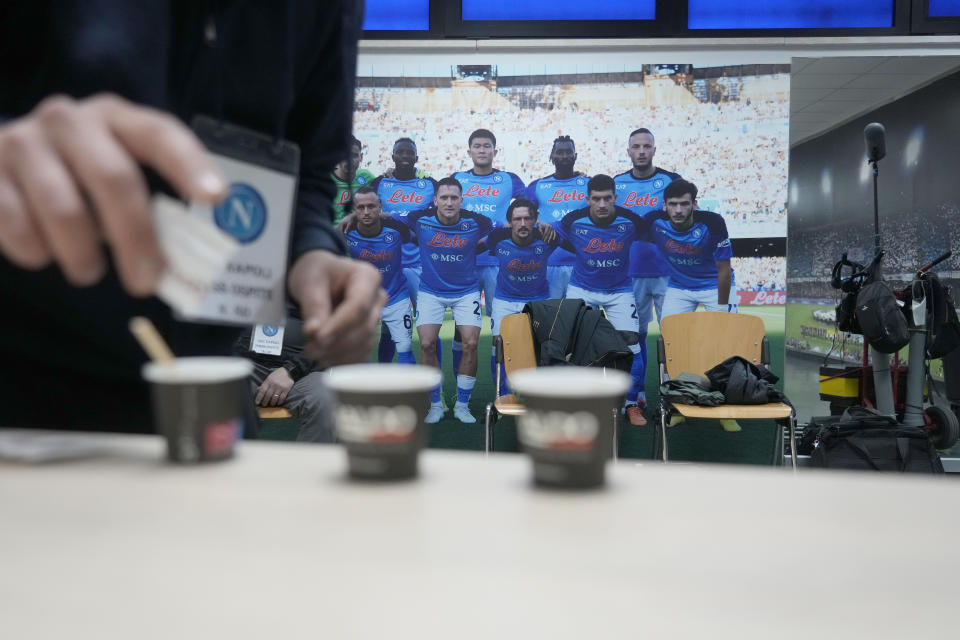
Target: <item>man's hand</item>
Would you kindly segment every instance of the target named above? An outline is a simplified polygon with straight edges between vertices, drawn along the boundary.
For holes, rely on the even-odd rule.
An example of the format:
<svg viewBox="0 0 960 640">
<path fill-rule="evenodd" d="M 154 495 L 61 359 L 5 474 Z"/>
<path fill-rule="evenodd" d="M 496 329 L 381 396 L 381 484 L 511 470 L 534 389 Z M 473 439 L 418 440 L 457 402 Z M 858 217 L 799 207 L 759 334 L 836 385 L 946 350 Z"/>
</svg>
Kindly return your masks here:
<svg viewBox="0 0 960 640">
<path fill-rule="evenodd" d="M 200 142 L 185 125 L 166 113 L 135 105 L 113 95 L 101 95 L 79 100 L 61 96 L 48 98 L 25 116 L 0 126 L 0 250 L 11 262 L 25 269 L 40 269 L 53 262 L 58 263 L 68 281 L 77 286 L 89 286 L 99 281 L 107 269 L 101 242 L 110 246 L 122 285 L 130 294 L 144 296 L 152 293 L 166 264 L 155 237 L 149 210 L 148 189 L 139 164 L 151 166 L 186 199 L 213 204 L 225 197 L 228 187 Z"/>
<path fill-rule="evenodd" d="M 257 391 L 255 398 L 255 402 L 257 406 L 268 407 L 276 407 L 283 406 L 286 401 L 287 396 L 294 383 L 294 381 L 287 370 L 283 367 L 279 367 L 271 372 L 260 386 Z"/>
<path fill-rule="evenodd" d="M 351 260 L 322 250 L 314 250 L 301 255 L 290 270 L 287 283 L 291 294 L 299 303 L 304 321 L 305 352 L 307 356 L 326 366 L 367 361 L 373 347 L 374 337 L 387 297 L 381 286 L 380 273 L 367 262 Z"/>
<path fill-rule="evenodd" d="M 349 232 L 355 230 L 357 226 L 356 217 L 356 213 L 351 213 L 344 216 L 337 225 L 337 229 L 341 234 L 345 235 Z"/>
<path fill-rule="evenodd" d="M 537 227 L 544 242 L 551 245 L 557 237 L 557 233 L 554 227 L 548 223 L 542 222 L 538 222 Z"/>
</svg>

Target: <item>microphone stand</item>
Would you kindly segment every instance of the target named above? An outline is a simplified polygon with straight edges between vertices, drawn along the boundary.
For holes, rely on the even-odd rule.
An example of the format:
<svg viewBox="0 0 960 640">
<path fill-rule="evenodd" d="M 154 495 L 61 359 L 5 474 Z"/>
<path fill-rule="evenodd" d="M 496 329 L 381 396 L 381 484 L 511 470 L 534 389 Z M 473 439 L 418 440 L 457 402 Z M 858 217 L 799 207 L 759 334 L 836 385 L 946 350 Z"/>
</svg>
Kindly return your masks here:
<svg viewBox="0 0 960 640">
<path fill-rule="evenodd" d="M 880 414 L 894 416 L 895 412 L 893 394 L 893 388 L 889 354 L 880 352 L 869 346 L 869 361 L 872 367 L 876 408 Z M 881 253 L 881 236 L 879 223 L 878 202 L 878 160 L 872 159 L 874 215 L 874 226 L 875 230 L 874 237 L 875 257 Z M 876 269 L 875 277 L 880 277 L 880 265 L 878 262 Z"/>
</svg>

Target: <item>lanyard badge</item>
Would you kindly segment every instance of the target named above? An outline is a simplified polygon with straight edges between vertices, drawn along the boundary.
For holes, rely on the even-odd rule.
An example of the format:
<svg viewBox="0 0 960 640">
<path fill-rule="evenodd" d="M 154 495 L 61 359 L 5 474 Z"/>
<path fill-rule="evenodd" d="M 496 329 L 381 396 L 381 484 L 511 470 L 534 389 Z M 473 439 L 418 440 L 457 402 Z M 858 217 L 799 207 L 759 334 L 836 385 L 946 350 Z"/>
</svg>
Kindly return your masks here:
<svg viewBox="0 0 960 640">
<path fill-rule="evenodd" d="M 191 204 L 190 213 L 210 222 L 236 240 L 240 247 L 186 319 L 241 325 L 259 324 L 281 326 L 285 323 L 285 281 L 289 240 L 299 168 L 299 149 L 297 144 L 199 115 L 192 123 L 193 130 L 205 145 L 230 185 L 229 194 L 220 205 L 213 207 Z"/>
</svg>

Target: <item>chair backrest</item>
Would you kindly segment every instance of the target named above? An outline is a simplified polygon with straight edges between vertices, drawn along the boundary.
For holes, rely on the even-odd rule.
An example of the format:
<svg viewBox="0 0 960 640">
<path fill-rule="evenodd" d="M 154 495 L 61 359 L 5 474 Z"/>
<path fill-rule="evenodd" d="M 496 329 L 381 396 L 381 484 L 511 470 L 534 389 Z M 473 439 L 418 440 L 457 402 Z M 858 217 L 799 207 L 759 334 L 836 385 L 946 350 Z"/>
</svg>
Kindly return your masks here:
<svg viewBox="0 0 960 640">
<path fill-rule="evenodd" d="M 500 324 L 500 335 L 502 342 L 504 368 L 508 376 L 515 370 L 537 367 L 537 362 L 529 314 L 524 313 L 505 315 Z"/>
<path fill-rule="evenodd" d="M 762 319 L 750 315 L 718 312 L 692 312 L 668 316 L 662 320 L 661 329 L 667 373 L 672 379 L 684 372 L 701 374 L 735 354 L 759 365 L 762 361 L 765 331 Z"/>
</svg>

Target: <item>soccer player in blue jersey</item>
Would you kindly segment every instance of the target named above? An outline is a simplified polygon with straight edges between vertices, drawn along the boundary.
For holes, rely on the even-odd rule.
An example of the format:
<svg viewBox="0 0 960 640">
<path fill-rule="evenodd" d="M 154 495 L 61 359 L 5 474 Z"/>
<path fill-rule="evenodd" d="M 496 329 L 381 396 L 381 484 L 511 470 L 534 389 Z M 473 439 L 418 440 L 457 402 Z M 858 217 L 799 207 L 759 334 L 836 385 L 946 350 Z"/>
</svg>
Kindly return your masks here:
<svg viewBox="0 0 960 640">
<path fill-rule="evenodd" d="M 650 212 L 644 217 L 650 225 L 650 237 L 665 257 L 670 267 L 669 284 L 663 305 L 663 317 L 679 313 L 695 311 L 700 303 L 709 311 L 738 312 L 738 300 L 730 260 L 732 256 L 731 243 L 723 217 L 714 212 L 697 210 L 697 186 L 680 178 L 668 185 L 664 193 L 665 210 Z"/>
<path fill-rule="evenodd" d="M 525 184 L 515 173 L 494 169 L 493 165 L 497 152 L 495 135 L 487 129 L 477 129 L 468 136 L 468 154 L 473 164 L 472 170 L 453 173 L 453 177 L 463 186 L 463 208 L 486 216 L 498 227 L 506 225 L 506 212 L 512 199 L 525 195 Z M 491 316 L 497 276 L 497 261 L 491 256 L 484 252 L 478 256 L 477 263 L 480 290 L 483 294 L 487 315 Z M 453 362 L 456 370 L 461 352 L 459 338 L 455 337 L 453 347 Z"/>
<path fill-rule="evenodd" d="M 662 317 L 663 300 L 667 289 L 669 269 L 665 259 L 653 244 L 643 241 L 632 244 L 630 258 L 630 275 L 633 281 L 634 301 L 640 336 L 641 351 L 634 358 L 631 374 L 642 410 L 645 403 L 644 383 L 646 375 L 647 359 L 646 341 L 648 326 L 655 310 L 659 321 Z M 615 176 L 617 204 L 640 215 L 663 208 L 663 191 L 671 181 L 681 178 L 678 174 L 656 167 L 653 162 L 656 153 L 655 138 L 649 129 L 639 128 L 630 133 L 627 151 L 633 169 Z"/>
<path fill-rule="evenodd" d="M 552 242 L 545 241 L 537 228 L 538 212 L 536 204 L 524 198 L 518 198 L 508 207 L 506 219 L 509 226 L 495 229 L 480 246 L 498 259 L 499 268 L 495 294 L 492 306 L 492 319 L 493 335 L 499 335 L 501 322 L 504 316 L 522 311 L 525 304 L 530 301 L 547 299 L 549 295 L 548 276 L 549 258 L 560 244 L 560 239 L 555 237 Z M 496 378 L 496 366 L 495 357 L 491 357 L 491 367 L 494 381 Z M 570 253 L 574 250 L 572 245 L 564 241 L 564 246 Z"/>
<path fill-rule="evenodd" d="M 386 216 L 403 218 L 411 212 L 431 207 L 435 195 L 436 181 L 429 177 L 421 175 L 416 166 L 418 160 L 417 147 L 413 140 L 404 136 L 395 142 L 392 153 L 394 165 L 392 172 L 377 177 L 371 185 L 376 190 L 381 202 L 383 211 Z M 421 270 L 419 249 L 414 245 L 406 243 L 403 247 L 403 273 L 411 301 L 416 305 L 416 300 Z M 393 356 L 393 343 L 390 339 L 387 331 L 383 331 L 379 349 L 379 360 L 390 361 Z"/>
<path fill-rule="evenodd" d="M 460 328 L 463 348 L 462 358 L 457 369 L 457 400 L 454 407 L 454 416 L 463 423 L 477 422 L 469 410 L 468 402 L 475 384 L 477 365 L 477 346 L 482 319 L 476 264 L 479 241 L 489 233 L 494 224 L 487 217 L 462 208 L 462 187 L 456 179 L 450 177 L 439 180 L 433 208 L 416 212 L 406 218 L 406 222 L 415 233 L 418 241 L 423 269 L 417 301 L 417 328 L 421 346 L 421 363 L 439 368 L 437 341 L 447 306 L 452 309 L 455 324 Z M 436 424 L 443 416 L 442 391 L 439 385 L 431 394 L 431 406 L 424 422 Z"/>
<path fill-rule="evenodd" d="M 629 275 L 629 257 L 631 244 L 646 237 L 649 225 L 643 218 L 632 212 L 615 204 L 615 183 L 612 177 L 598 173 L 587 182 L 588 206 L 567 214 L 556 228 L 559 236 L 574 246 L 576 259 L 566 297 L 583 299 L 590 306 L 603 308 L 609 321 L 617 331 L 637 332 L 637 325 L 631 279 Z M 625 411 L 632 425 L 642 426 L 647 423 L 638 404 L 640 390 L 634 388 L 628 396 Z M 629 346 L 634 355 L 640 353 L 640 344 L 634 343 Z"/>
<path fill-rule="evenodd" d="M 381 203 L 376 190 L 369 186 L 358 188 L 353 198 L 353 207 L 356 219 L 356 228 L 346 233 L 347 246 L 352 257 L 369 262 L 381 272 L 382 286 L 388 295 L 388 302 L 382 313 L 382 320 L 395 346 L 398 363 L 414 364 L 416 360 L 412 352 L 412 329 L 413 323 L 410 299 L 402 272 L 402 246 L 413 241 L 409 227 L 394 218 L 382 217 Z"/>
<path fill-rule="evenodd" d="M 561 135 L 554 140 L 549 159 L 555 168 L 554 174 L 534 180 L 527 188 L 526 197 L 538 205 L 540 221 L 554 225 L 558 223 L 567 213 L 585 206 L 587 201 L 587 177 L 575 172 L 574 168 L 577 157 L 574 141 L 569 136 Z M 550 298 L 563 298 L 573 270 L 574 255 L 566 251 L 557 251 L 550 256 L 547 266 L 547 274 Z"/>
</svg>

